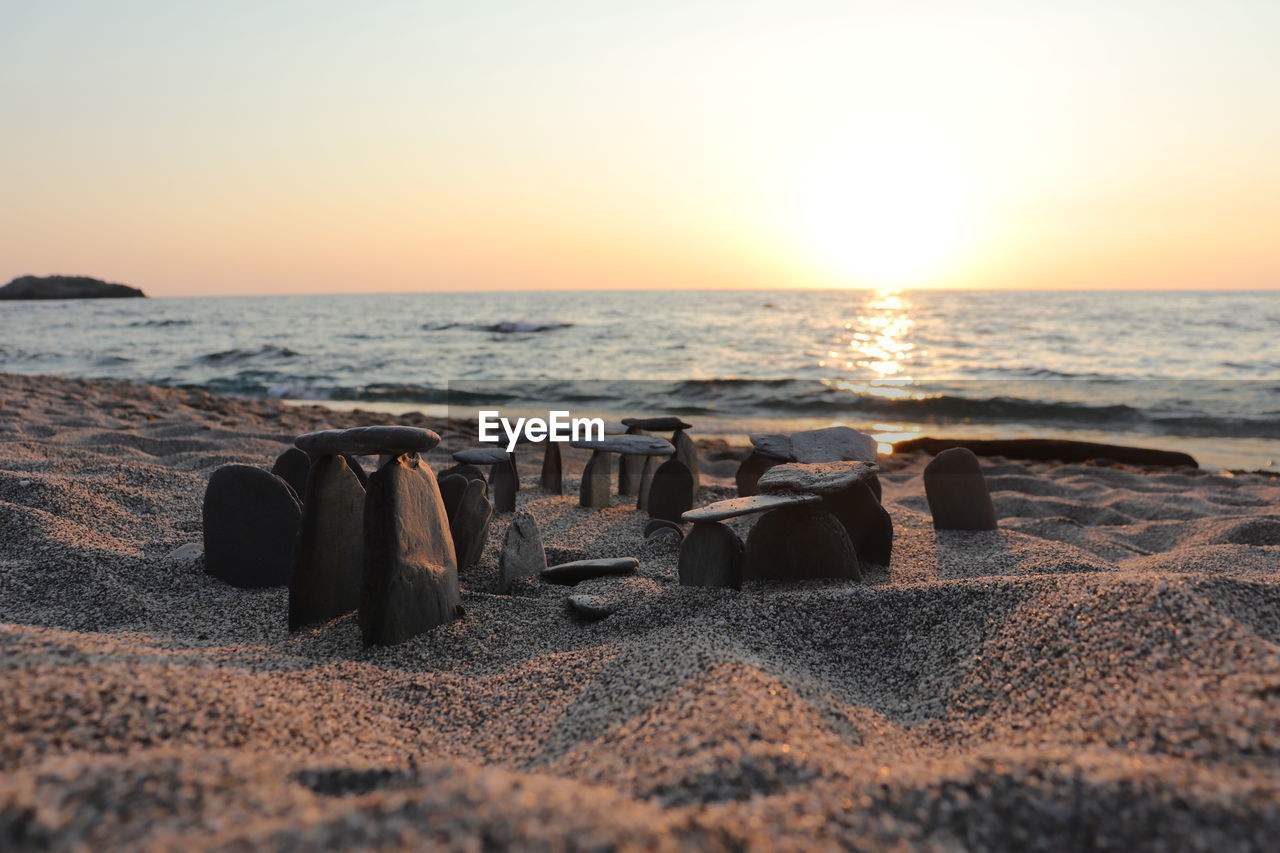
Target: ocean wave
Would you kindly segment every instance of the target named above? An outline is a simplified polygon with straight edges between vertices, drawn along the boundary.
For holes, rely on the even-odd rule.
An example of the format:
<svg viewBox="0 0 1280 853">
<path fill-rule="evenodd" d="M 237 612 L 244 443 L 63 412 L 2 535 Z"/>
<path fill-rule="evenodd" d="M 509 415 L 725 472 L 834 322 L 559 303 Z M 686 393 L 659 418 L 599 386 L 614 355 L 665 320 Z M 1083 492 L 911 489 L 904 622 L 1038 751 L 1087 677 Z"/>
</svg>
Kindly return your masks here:
<svg viewBox="0 0 1280 853">
<path fill-rule="evenodd" d="M 545 332 L 570 327 L 574 324 L 567 322 L 547 322 L 543 323 L 523 321 L 501 322 L 493 324 L 474 326 L 475 329 L 488 332 L 506 334 Z"/>
<path fill-rule="evenodd" d="M 192 325 L 193 321 L 190 319 L 151 319 L 147 320 L 137 321 L 127 324 L 129 327 L 138 328 L 159 328 L 164 327 L 187 326 Z"/>
<path fill-rule="evenodd" d="M 236 348 L 202 355 L 195 360 L 200 364 L 225 364 L 251 361 L 297 358 L 302 354 L 287 347 L 265 344 L 255 349 L 246 349 Z"/>
</svg>

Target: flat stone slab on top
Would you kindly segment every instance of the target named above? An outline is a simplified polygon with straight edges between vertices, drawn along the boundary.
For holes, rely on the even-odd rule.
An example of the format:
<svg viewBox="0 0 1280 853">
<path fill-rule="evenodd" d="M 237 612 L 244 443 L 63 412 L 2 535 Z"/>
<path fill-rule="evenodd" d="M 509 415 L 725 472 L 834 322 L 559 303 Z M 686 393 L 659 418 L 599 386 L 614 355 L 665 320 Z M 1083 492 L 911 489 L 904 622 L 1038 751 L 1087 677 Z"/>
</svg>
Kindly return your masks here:
<svg viewBox="0 0 1280 853">
<path fill-rule="evenodd" d="M 678 417 L 671 416 L 644 418 L 632 417 L 622 418 L 622 423 L 627 426 L 642 430 L 649 431 L 665 432 L 691 429 L 692 425 L 685 422 Z"/>
<path fill-rule="evenodd" d="M 815 504 L 821 502 L 821 497 L 815 494 L 790 493 L 786 494 L 761 494 L 725 500 L 687 511 L 681 516 L 684 522 L 703 522 L 720 521 L 739 516 L 771 510 L 783 507 Z"/>
<path fill-rule="evenodd" d="M 841 492 L 858 482 L 870 479 L 880 470 L 873 462 L 837 461 L 836 462 L 788 463 L 772 467 L 761 476 L 758 482 L 759 489 L 764 493 L 797 492 L 821 495 Z"/>
<path fill-rule="evenodd" d="M 608 436 L 601 440 L 582 440 L 570 442 L 571 446 L 576 448 L 643 456 L 660 456 L 673 454 L 676 450 L 672 443 L 660 437 L 640 435 Z"/>
<path fill-rule="evenodd" d="M 506 461 L 510 458 L 510 454 L 502 448 L 497 446 L 493 447 L 471 448 L 458 451 L 451 455 L 456 462 L 475 465 L 488 465 Z"/>
<path fill-rule="evenodd" d="M 327 430 L 305 434 L 297 437 L 294 442 L 296 447 L 311 454 L 322 455 L 350 454 L 355 455 L 395 455 L 407 452 L 425 453 L 438 445 L 441 437 L 434 431 L 412 427 L 394 426 L 370 426 L 341 430 Z"/>
<path fill-rule="evenodd" d="M 850 427 L 839 426 L 828 428 L 796 432 L 791 434 L 756 434 L 750 436 L 751 443 L 758 453 L 772 458 L 805 463 L 839 461 L 859 461 L 872 462 L 876 460 L 877 444 L 874 438 Z"/>
</svg>

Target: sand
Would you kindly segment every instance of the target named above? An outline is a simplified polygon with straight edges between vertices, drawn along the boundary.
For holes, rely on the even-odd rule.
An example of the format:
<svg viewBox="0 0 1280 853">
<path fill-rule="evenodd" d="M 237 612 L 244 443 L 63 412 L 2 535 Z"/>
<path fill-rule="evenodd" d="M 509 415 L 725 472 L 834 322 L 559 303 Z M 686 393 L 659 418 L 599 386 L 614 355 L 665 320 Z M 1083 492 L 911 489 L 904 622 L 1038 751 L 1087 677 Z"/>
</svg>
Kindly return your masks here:
<svg viewBox="0 0 1280 853">
<path fill-rule="evenodd" d="M 290 636 L 285 591 L 230 589 L 172 551 L 201 539 L 200 500 L 209 473 L 228 462 L 268 465 L 298 431 L 381 422 L 384 417 L 134 385 L 1 375 L 0 400 L 0 846 L 6 850 L 419 848 L 668 849 L 1275 849 L 1280 820 L 1280 483 L 1264 476 L 983 460 L 1001 530 L 935 535 L 922 493 L 922 456 L 885 460 L 885 501 L 897 528 L 893 567 L 870 570 L 868 583 L 820 582 L 729 591 L 681 588 L 675 581 L 676 549 L 641 539 L 644 519 L 623 502 L 597 513 L 536 489 L 536 460 L 526 451 L 520 503 L 538 519 L 550 561 L 629 555 L 642 559 L 639 575 L 555 588 L 532 579 L 499 597 L 495 558 L 509 515 L 496 521 L 482 565 L 462 577 L 467 618 L 395 648 L 364 649 L 354 615 Z M 704 502 L 732 495 L 733 448 L 704 444 Z M 616 601 L 619 611 L 596 624 L 576 620 L 564 603 L 575 592 Z M 566 490 L 575 492 L 584 456 L 566 453 Z"/>
</svg>

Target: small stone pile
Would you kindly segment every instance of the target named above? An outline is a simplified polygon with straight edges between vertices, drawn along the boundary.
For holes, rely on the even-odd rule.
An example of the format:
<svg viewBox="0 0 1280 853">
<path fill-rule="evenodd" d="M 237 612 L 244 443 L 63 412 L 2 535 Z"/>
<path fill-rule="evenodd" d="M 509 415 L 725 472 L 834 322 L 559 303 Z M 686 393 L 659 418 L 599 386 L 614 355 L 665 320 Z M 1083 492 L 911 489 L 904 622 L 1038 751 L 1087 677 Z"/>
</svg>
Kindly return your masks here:
<svg viewBox="0 0 1280 853">
<path fill-rule="evenodd" d="M 786 434 L 755 434 L 750 436 L 754 451 L 741 463 L 735 478 L 739 496 L 744 497 L 760 493 L 759 479 L 772 467 L 790 462 L 811 463 L 846 461 L 877 462 L 877 443 L 872 437 L 850 427 L 838 426 Z M 874 477 L 867 482 L 879 500 L 881 492 L 878 478 Z"/>
</svg>

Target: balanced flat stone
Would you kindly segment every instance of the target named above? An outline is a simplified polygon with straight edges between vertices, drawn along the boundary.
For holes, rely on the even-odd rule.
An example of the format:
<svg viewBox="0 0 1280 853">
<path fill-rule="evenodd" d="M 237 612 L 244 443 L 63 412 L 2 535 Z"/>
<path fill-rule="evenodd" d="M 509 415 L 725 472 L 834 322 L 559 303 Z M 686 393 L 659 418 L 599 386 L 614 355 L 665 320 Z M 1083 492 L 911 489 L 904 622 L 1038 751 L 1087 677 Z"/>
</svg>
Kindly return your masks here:
<svg viewBox="0 0 1280 853">
<path fill-rule="evenodd" d="M 281 478 L 262 468 L 245 465 L 226 465 L 213 472 L 206 489 L 202 506 L 205 561 L 205 573 L 242 589 L 288 585 L 292 570 L 294 542 L 300 521 L 301 505 L 292 488 Z"/>
<path fill-rule="evenodd" d="M 697 523 L 701 522 L 720 521 L 735 517 L 772 510 L 784 507 L 816 504 L 822 501 L 820 496 L 813 494 L 794 493 L 796 494 L 762 494 L 725 500 L 687 511 L 682 516 L 683 521 Z"/>
<path fill-rule="evenodd" d="M 611 478 L 610 461 L 607 451 L 595 450 L 584 468 L 580 484 L 579 503 L 582 507 L 598 509 L 611 507 L 610 486 Z"/>
<path fill-rule="evenodd" d="M 698 491 L 700 487 L 700 469 L 698 455 L 696 446 L 683 429 L 674 432 L 672 436 L 672 443 L 675 449 L 674 458 L 683 463 L 690 473 L 692 480 L 692 487 L 691 500 L 696 501 Z"/>
<path fill-rule="evenodd" d="M 461 610 L 456 561 L 452 538 L 436 480 L 419 469 L 424 464 L 413 455 L 402 455 L 387 462 L 370 476 L 364 514 L 365 558 L 359 621 L 365 645 L 394 645 L 457 618 Z"/>
<path fill-rule="evenodd" d="M 691 429 L 692 425 L 675 416 L 662 416 L 646 418 L 630 417 L 621 419 L 624 425 L 640 430 L 660 432 L 670 432 Z"/>
<path fill-rule="evenodd" d="M 691 472 L 683 463 L 676 459 L 670 459 L 657 468 L 654 473 L 645 507 L 651 518 L 661 518 L 673 521 L 679 521 L 684 513 L 691 509 L 693 502 L 693 481 Z"/>
<path fill-rule="evenodd" d="M 877 457 L 877 444 L 874 438 L 850 427 L 838 426 L 822 429 L 797 432 L 791 435 L 791 452 L 795 461 L 805 463 L 839 461 L 858 461 L 875 462 Z"/>
<path fill-rule="evenodd" d="M 759 490 L 765 493 L 790 492 L 800 492 L 823 495 L 845 490 L 854 484 L 869 479 L 879 470 L 875 463 L 844 461 L 835 462 L 787 463 L 770 468 L 758 480 Z"/>
<path fill-rule="evenodd" d="M 566 604 L 572 613 L 587 622 L 594 622 L 608 617 L 616 611 L 617 605 L 603 596 L 586 594 L 569 595 L 566 600 Z"/>
<path fill-rule="evenodd" d="M 987 486 L 977 457 L 970 449 L 958 447 L 942 451 L 924 468 L 923 477 L 927 499 L 933 518 L 934 528 L 940 530 L 995 530 L 997 526 L 995 514 Z"/>
<path fill-rule="evenodd" d="M 610 436 L 597 440 L 586 440 L 570 441 L 571 446 L 576 448 L 643 456 L 668 456 L 676 451 L 672 443 L 660 437 L 634 434 Z"/>
<path fill-rule="evenodd" d="M 357 609 L 360 604 L 364 557 L 363 516 L 366 492 L 344 457 L 339 455 L 324 455 L 316 458 L 309 466 L 309 476 L 294 556 L 293 570 L 289 588 L 289 630 L 296 631 L 308 626 L 322 624 Z"/>
<path fill-rule="evenodd" d="M 312 458 L 305 452 L 295 447 L 290 447 L 278 456 L 271 469 L 272 473 L 282 478 L 288 483 L 300 500 L 305 497 L 306 484 Z"/>
<path fill-rule="evenodd" d="M 465 477 L 459 474 L 452 474 L 448 476 L 438 478 L 438 483 L 446 511 L 447 516 L 451 519 L 455 516 L 459 505 L 470 481 Z"/>
<path fill-rule="evenodd" d="M 776 465 L 783 464 L 784 460 L 769 456 L 754 450 L 740 465 L 735 475 L 735 483 L 739 497 L 748 497 L 759 493 L 758 480 L 764 473 Z"/>
<path fill-rule="evenodd" d="M 632 557 L 591 559 L 570 562 L 550 567 L 540 573 L 543 580 L 553 584 L 570 585 L 593 578 L 609 576 L 631 574 L 639 567 L 639 560 Z"/>
<path fill-rule="evenodd" d="M 501 514 L 514 511 L 516 503 L 516 493 L 518 489 L 518 479 L 513 463 L 509 458 L 492 464 L 490 469 L 489 484 L 491 491 L 494 509 Z"/>
<path fill-rule="evenodd" d="M 451 516 L 450 529 L 458 571 L 465 571 L 477 565 L 483 553 L 494 509 L 485 494 L 484 481 L 467 481 L 455 513 Z"/>
<path fill-rule="evenodd" d="M 506 450 L 501 447 L 496 446 L 492 447 L 471 448 L 458 451 L 452 454 L 452 458 L 457 462 L 474 465 L 490 465 L 508 460 L 510 455 Z"/>
<path fill-rule="evenodd" d="M 536 576 L 547 568 L 545 551 L 535 519 L 527 512 L 523 511 L 515 515 L 508 527 L 499 557 L 499 592 L 504 594 L 509 591 L 512 583 L 519 578 Z"/>
<path fill-rule="evenodd" d="M 619 435 L 626 434 L 630 432 L 629 428 L 624 424 L 619 422 L 605 421 L 603 431 L 606 436 L 613 435 Z"/>
<path fill-rule="evenodd" d="M 862 565 L 872 564 L 888 567 L 891 559 L 894 531 L 892 519 L 880 503 L 870 485 L 870 481 L 862 481 L 845 490 L 823 496 L 823 506 L 844 526 Z"/>
<path fill-rule="evenodd" d="M 794 459 L 791 443 L 791 437 L 786 434 L 754 434 L 749 436 L 751 442 L 756 453 L 775 460 L 790 461 Z"/>
<path fill-rule="evenodd" d="M 560 443 L 548 441 L 545 448 L 543 463 L 540 474 L 540 487 L 554 494 L 563 494 L 562 465 Z"/>
<path fill-rule="evenodd" d="M 732 529 L 722 523 L 714 521 L 704 521 L 694 525 L 692 530 L 681 546 L 678 567 L 679 582 L 683 585 L 732 588 L 736 589 L 741 587 L 744 549 L 742 541 Z"/>
<path fill-rule="evenodd" d="M 366 455 L 394 455 L 407 452 L 423 453 L 431 450 L 440 442 L 440 436 L 432 430 L 400 426 L 369 426 L 342 430 L 327 430 L 297 436 L 294 443 L 300 449 L 314 455 L 341 454 Z"/>
</svg>

